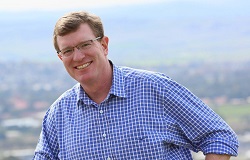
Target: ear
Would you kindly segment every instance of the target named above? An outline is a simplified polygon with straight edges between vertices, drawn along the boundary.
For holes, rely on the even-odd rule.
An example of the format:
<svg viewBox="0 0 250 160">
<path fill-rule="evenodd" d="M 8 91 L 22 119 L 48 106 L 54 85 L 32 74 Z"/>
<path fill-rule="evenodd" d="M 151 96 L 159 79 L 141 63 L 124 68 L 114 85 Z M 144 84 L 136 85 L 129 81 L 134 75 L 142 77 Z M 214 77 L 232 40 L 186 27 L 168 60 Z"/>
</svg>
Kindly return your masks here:
<svg viewBox="0 0 250 160">
<path fill-rule="evenodd" d="M 57 54 L 58 58 L 62 61 L 62 56 L 59 54 Z"/>
<path fill-rule="evenodd" d="M 101 44 L 104 50 L 106 55 L 108 54 L 108 48 L 109 38 L 106 36 L 104 36 L 101 41 Z"/>
</svg>

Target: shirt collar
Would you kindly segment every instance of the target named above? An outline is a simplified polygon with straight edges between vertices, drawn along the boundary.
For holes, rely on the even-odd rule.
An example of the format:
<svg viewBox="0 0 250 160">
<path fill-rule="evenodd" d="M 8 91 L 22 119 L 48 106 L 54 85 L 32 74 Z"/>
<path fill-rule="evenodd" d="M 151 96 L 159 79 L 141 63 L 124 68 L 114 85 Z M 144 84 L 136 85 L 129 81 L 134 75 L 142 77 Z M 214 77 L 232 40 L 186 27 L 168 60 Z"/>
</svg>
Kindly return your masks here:
<svg viewBox="0 0 250 160">
<path fill-rule="evenodd" d="M 126 97 L 125 86 L 125 80 L 124 75 L 121 69 L 114 65 L 113 65 L 111 61 L 110 62 L 113 67 L 113 77 L 112 84 L 110 92 L 110 94 L 112 94 L 118 97 Z"/>
<path fill-rule="evenodd" d="M 121 97 L 125 98 L 126 97 L 125 86 L 125 81 L 124 76 L 122 71 L 118 66 L 114 65 L 113 64 L 111 60 L 110 63 L 113 68 L 113 72 L 112 85 L 110 91 L 108 95 L 108 98 L 111 95 L 118 96 L 116 97 Z M 84 90 L 81 86 L 79 82 L 76 86 L 78 88 L 76 89 L 77 95 L 77 102 L 78 106 L 80 106 L 82 102 L 83 103 L 87 105 L 89 105 L 93 104 L 93 101 L 89 98 Z"/>
</svg>

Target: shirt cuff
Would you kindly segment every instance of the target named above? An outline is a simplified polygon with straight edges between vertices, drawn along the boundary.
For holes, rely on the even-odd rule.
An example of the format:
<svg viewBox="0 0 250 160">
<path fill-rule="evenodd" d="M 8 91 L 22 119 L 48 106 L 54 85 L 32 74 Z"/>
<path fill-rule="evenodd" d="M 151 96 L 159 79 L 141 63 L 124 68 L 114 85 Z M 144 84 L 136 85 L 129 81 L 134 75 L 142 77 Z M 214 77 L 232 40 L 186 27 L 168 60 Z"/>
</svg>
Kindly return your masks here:
<svg viewBox="0 0 250 160">
<path fill-rule="evenodd" d="M 212 154 L 225 154 L 233 156 L 237 156 L 238 154 L 238 144 L 237 144 L 230 142 L 225 142 L 227 143 L 223 142 L 219 141 L 220 142 L 216 141 L 213 141 L 215 142 L 212 142 L 208 144 L 203 148 L 202 149 L 204 155 L 211 153 Z"/>
</svg>

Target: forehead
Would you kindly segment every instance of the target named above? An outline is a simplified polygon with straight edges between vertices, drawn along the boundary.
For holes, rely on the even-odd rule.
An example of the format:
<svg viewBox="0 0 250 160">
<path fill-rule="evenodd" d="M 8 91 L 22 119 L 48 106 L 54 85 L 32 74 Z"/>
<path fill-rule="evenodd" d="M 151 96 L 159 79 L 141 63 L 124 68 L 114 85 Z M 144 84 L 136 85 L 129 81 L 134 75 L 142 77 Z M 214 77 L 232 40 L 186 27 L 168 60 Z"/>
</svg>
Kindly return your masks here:
<svg viewBox="0 0 250 160">
<path fill-rule="evenodd" d="M 81 42 L 89 40 L 95 38 L 93 31 L 91 29 L 88 24 L 84 23 L 85 24 L 81 24 L 77 30 L 68 34 L 67 34 L 63 36 L 58 36 L 57 38 L 57 42 L 60 49 L 70 46 L 74 46 Z"/>
</svg>

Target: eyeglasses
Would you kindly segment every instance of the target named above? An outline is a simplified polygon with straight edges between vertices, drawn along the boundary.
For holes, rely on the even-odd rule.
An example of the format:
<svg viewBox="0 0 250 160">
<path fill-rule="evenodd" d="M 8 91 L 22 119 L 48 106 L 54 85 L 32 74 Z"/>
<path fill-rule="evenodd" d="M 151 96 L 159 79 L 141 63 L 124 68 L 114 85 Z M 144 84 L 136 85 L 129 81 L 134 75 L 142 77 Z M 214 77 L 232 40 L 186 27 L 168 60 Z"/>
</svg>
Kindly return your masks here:
<svg viewBox="0 0 250 160">
<path fill-rule="evenodd" d="M 74 48 L 76 48 L 81 52 L 86 51 L 84 50 L 90 49 L 94 41 L 101 39 L 103 37 L 98 37 L 94 39 L 93 39 L 83 42 L 80 43 L 74 47 L 68 47 L 59 51 L 57 51 L 57 53 L 64 57 L 68 57 L 72 55 L 74 52 Z"/>
</svg>

